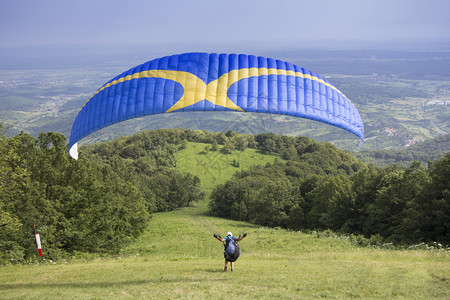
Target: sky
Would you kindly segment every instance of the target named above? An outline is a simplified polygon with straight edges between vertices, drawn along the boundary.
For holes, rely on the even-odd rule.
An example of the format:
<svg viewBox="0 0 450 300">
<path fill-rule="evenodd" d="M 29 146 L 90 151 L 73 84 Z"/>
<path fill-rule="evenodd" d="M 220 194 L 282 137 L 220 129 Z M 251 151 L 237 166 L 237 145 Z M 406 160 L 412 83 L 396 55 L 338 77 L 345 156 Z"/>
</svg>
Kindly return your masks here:
<svg viewBox="0 0 450 300">
<path fill-rule="evenodd" d="M 403 43 L 439 43 L 448 45 L 450 41 L 450 1 L 446 0 L 275 0 L 228 0 L 224 1 L 206 0 L 126 0 L 0 0 L 0 48 L 23 46 L 60 45 L 106 46 L 121 45 L 161 45 L 174 44 L 189 47 L 193 45 L 256 45 L 275 49 L 290 46 L 305 47 L 317 45 L 399 45 Z"/>
</svg>

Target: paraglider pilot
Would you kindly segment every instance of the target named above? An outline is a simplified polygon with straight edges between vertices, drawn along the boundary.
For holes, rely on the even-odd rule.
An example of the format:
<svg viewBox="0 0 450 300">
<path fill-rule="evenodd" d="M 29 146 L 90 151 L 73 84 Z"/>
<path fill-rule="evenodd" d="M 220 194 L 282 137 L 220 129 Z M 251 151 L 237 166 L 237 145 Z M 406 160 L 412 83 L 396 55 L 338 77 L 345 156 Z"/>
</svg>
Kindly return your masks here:
<svg viewBox="0 0 450 300">
<path fill-rule="evenodd" d="M 224 271 L 225 273 L 227 270 L 228 262 L 230 262 L 231 270 L 233 273 L 234 269 L 234 263 L 240 255 L 240 251 L 239 247 L 237 243 L 247 236 L 246 232 L 241 236 L 240 234 L 238 238 L 234 236 L 233 236 L 231 232 L 228 232 L 226 237 L 225 238 L 221 238 L 218 234 L 214 234 L 214 237 L 218 240 L 224 243 L 225 250 L 224 253 L 225 262 Z"/>
</svg>

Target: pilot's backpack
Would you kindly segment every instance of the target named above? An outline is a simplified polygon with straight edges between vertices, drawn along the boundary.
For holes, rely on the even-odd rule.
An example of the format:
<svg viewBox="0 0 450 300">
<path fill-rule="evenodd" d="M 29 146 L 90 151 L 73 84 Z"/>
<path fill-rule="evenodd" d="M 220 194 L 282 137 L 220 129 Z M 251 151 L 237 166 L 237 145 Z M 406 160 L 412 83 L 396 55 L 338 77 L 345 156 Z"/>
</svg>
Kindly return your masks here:
<svg viewBox="0 0 450 300">
<path fill-rule="evenodd" d="M 227 260 L 231 262 L 233 262 L 237 260 L 239 258 L 240 254 L 240 249 L 238 244 L 236 240 L 230 238 L 229 244 L 225 246 L 225 255 Z"/>
</svg>

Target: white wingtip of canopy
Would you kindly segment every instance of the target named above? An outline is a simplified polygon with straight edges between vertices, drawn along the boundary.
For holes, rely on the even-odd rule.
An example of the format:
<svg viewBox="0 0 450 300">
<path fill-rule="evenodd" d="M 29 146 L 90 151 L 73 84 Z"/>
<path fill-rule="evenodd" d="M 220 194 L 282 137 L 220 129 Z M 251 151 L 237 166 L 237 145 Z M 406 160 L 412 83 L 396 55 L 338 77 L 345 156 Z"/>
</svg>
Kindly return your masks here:
<svg viewBox="0 0 450 300">
<path fill-rule="evenodd" d="M 76 160 L 78 159 L 78 144 L 76 143 L 70 148 L 69 152 L 70 156 Z"/>
</svg>

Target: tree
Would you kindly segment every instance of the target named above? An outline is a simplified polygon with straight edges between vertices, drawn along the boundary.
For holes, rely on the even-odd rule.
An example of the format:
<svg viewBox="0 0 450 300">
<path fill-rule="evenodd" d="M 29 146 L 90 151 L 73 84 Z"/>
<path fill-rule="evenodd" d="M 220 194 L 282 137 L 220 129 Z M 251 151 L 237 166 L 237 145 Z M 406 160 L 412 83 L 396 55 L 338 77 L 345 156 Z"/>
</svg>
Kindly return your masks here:
<svg viewBox="0 0 450 300">
<path fill-rule="evenodd" d="M 283 158 L 287 160 L 293 160 L 297 159 L 297 150 L 295 146 L 293 145 L 291 145 L 285 149 L 282 155 Z"/>
<path fill-rule="evenodd" d="M 232 164 L 231 165 L 238 168 L 240 167 L 240 162 L 234 158 Z"/>
<path fill-rule="evenodd" d="M 285 227 L 288 220 L 288 214 L 293 202 L 292 192 L 290 182 L 287 180 L 278 180 L 276 181 L 270 181 L 257 193 L 253 193 L 248 206 L 248 214 L 250 221 L 256 224 L 273 227 L 278 226 Z"/>
<path fill-rule="evenodd" d="M 235 150 L 235 146 L 234 146 L 233 142 L 229 141 L 230 140 L 226 140 L 224 145 L 221 151 L 224 154 L 230 154 Z"/>
<path fill-rule="evenodd" d="M 352 176 L 351 179 L 353 181 L 352 190 L 355 196 L 355 213 L 352 228 L 352 232 L 358 234 L 363 234 L 369 237 L 373 229 L 364 227 L 368 216 L 368 208 L 372 206 L 375 199 L 374 195 L 376 195 L 378 185 L 386 171 L 375 167 L 372 165 L 368 165 Z"/>
<path fill-rule="evenodd" d="M 234 220 L 244 221 L 247 220 L 248 216 L 248 211 L 244 201 L 240 200 L 242 201 L 237 201 L 232 204 L 230 212 L 230 218 Z"/>
<path fill-rule="evenodd" d="M 278 149 L 277 150 L 277 145 L 275 141 L 273 139 L 267 138 L 263 143 L 262 150 L 269 154 L 276 153 Z"/>
<path fill-rule="evenodd" d="M 290 209 L 289 211 L 287 223 L 287 227 L 291 229 L 298 230 L 306 228 L 305 216 L 303 210 L 299 204 L 295 203 Z"/>
<path fill-rule="evenodd" d="M 243 151 L 248 147 L 249 143 L 247 136 L 239 135 L 234 138 L 234 143 L 236 147 L 237 150 L 242 151 Z"/>
<path fill-rule="evenodd" d="M 219 149 L 219 145 L 215 139 L 214 142 L 213 142 L 211 147 L 211 151 L 218 151 Z"/>
<path fill-rule="evenodd" d="M 367 212 L 367 218 L 364 225 L 364 230 L 368 235 L 379 234 L 385 237 L 389 237 L 392 236 L 394 230 L 401 222 L 402 218 L 401 214 L 405 205 L 405 197 L 401 194 L 404 171 L 402 170 L 396 170 L 394 169 L 382 177 L 377 188 L 374 201 L 368 205 Z"/>
<path fill-rule="evenodd" d="M 426 235 L 429 240 L 439 241 L 446 244 L 450 244 L 450 186 L 449 182 L 450 174 L 450 155 L 448 152 L 446 156 L 429 165 L 429 170 L 431 181 L 425 191 L 426 199 L 431 199 L 431 200 L 425 209 L 429 222 L 425 228 L 423 229 Z"/>
<path fill-rule="evenodd" d="M 430 183 L 430 177 L 427 169 L 421 166 L 420 162 L 414 161 L 409 168 L 405 169 L 403 180 L 401 187 L 398 191 L 404 197 L 404 207 L 401 216 L 402 219 L 400 224 L 394 230 L 391 238 L 394 240 L 409 244 L 411 243 L 424 241 L 423 225 L 429 222 L 425 212 L 425 207 L 428 201 L 425 197 L 424 190 Z"/>
</svg>

